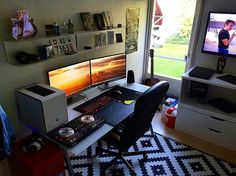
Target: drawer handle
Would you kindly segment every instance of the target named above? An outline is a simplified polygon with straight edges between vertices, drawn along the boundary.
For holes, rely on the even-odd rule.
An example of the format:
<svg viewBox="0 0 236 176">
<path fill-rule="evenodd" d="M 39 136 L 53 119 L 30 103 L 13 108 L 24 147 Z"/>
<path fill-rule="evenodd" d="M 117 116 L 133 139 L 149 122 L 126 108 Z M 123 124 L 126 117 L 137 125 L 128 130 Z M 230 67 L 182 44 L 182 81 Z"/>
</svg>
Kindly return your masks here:
<svg viewBox="0 0 236 176">
<path fill-rule="evenodd" d="M 208 129 L 214 132 L 221 133 L 223 132 L 213 129 L 209 128 Z"/>
<path fill-rule="evenodd" d="M 212 118 L 219 121 L 225 121 L 227 120 L 221 119 L 213 116 L 209 116 Z"/>
</svg>

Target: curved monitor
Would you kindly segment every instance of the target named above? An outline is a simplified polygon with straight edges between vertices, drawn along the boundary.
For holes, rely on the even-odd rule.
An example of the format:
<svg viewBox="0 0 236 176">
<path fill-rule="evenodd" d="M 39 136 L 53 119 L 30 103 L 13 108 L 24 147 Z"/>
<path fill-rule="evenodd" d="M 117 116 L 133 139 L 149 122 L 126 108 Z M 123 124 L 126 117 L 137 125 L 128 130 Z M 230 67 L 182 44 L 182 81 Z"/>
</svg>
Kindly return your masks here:
<svg viewBox="0 0 236 176">
<path fill-rule="evenodd" d="M 236 56 L 236 37 L 234 37 L 236 34 L 236 13 L 231 13 L 225 12 L 227 13 L 219 12 L 209 12 L 208 22 L 207 24 L 204 41 L 202 49 L 202 52 L 220 55 L 229 56 Z"/>
<path fill-rule="evenodd" d="M 96 85 L 106 83 L 110 81 L 116 80 L 118 79 L 125 78 L 126 76 L 126 55 L 124 54 L 118 54 L 116 55 L 108 56 L 95 59 L 91 60 L 91 81 L 92 85 Z"/>
<path fill-rule="evenodd" d="M 49 83 L 50 85 L 51 86 L 59 89 L 65 91 L 67 97 L 73 94 L 83 90 L 91 86 L 90 77 L 90 65 L 89 61 L 85 61 L 80 63 L 64 67 L 53 70 L 48 72 Z"/>
</svg>

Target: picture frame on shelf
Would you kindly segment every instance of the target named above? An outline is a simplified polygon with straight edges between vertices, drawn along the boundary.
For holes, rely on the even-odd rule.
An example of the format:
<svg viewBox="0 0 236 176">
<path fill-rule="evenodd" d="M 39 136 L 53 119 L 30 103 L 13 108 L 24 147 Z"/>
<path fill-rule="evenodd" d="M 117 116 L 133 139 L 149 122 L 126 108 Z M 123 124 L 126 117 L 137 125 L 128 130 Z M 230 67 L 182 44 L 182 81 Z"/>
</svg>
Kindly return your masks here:
<svg viewBox="0 0 236 176">
<path fill-rule="evenodd" d="M 84 27 L 85 30 L 90 31 L 96 30 L 96 28 L 92 15 L 88 12 L 81 12 L 80 15 L 81 18 L 83 23 Z"/>
<path fill-rule="evenodd" d="M 103 19 L 102 14 L 98 13 L 96 14 L 94 14 L 94 20 L 96 25 L 99 30 L 104 30 L 105 29 L 105 25 Z"/>
<path fill-rule="evenodd" d="M 100 42 L 101 45 L 106 45 L 106 39 L 107 41 L 106 36 L 106 32 L 102 32 L 101 34 L 100 32 L 100 40 L 101 44 Z"/>
<path fill-rule="evenodd" d="M 123 42 L 122 34 L 120 33 L 116 33 L 116 42 L 119 43 Z"/>
<path fill-rule="evenodd" d="M 98 35 L 94 35 L 95 45 L 95 47 L 99 47 L 101 45 L 101 41 L 99 33 Z"/>
<path fill-rule="evenodd" d="M 107 40 L 108 44 L 114 44 L 114 31 L 107 31 Z"/>
</svg>

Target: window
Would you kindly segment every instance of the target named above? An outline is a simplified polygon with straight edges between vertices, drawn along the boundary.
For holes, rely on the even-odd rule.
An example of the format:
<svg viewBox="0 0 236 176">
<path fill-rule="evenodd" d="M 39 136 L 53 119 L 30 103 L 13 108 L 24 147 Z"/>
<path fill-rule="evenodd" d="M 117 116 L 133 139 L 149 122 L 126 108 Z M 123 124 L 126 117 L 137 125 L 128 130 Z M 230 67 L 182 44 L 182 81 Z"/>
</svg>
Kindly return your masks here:
<svg viewBox="0 0 236 176">
<path fill-rule="evenodd" d="M 194 13 L 196 4 L 196 0 L 156 0 L 155 5 L 152 32 L 151 43 L 150 47 L 154 49 L 154 74 L 159 75 L 180 79 L 185 70 L 186 63 L 185 59 L 188 52 L 189 44 L 193 20 Z"/>
</svg>

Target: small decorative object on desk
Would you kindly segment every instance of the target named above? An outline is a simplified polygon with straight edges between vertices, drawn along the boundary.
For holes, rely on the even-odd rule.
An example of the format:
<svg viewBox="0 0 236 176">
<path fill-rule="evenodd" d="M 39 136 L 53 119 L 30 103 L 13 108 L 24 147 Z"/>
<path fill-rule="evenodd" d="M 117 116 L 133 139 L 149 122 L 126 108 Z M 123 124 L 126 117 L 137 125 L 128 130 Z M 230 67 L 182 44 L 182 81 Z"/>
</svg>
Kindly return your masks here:
<svg viewBox="0 0 236 176">
<path fill-rule="evenodd" d="M 85 30 L 91 31 L 96 29 L 92 16 L 89 12 L 82 12 L 84 13 L 80 13 L 81 18 L 84 25 Z"/>
<path fill-rule="evenodd" d="M 70 34 L 74 33 L 73 24 L 73 22 L 72 24 L 70 19 L 67 24 L 68 35 L 69 34 Z"/>
<path fill-rule="evenodd" d="M 29 38 L 27 37 L 35 36 L 37 33 L 37 29 L 33 22 L 33 21 L 32 17 L 30 20 L 29 15 L 29 14 L 27 10 L 18 10 L 16 13 L 15 17 L 14 17 L 11 19 L 12 23 L 12 35 L 16 40 L 24 38 Z"/>
<path fill-rule="evenodd" d="M 217 67 L 216 72 L 220 74 L 224 73 L 223 72 L 223 70 L 226 64 L 226 58 L 222 56 L 220 57 L 219 58 L 217 63 Z"/>
<path fill-rule="evenodd" d="M 53 51 L 55 55 L 60 54 L 69 54 L 67 53 L 71 54 L 75 53 L 76 48 L 75 47 L 73 44 L 72 39 L 72 38 L 68 36 L 69 37 L 63 37 L 51 39 L 50 40 L 51 46 L 52 44 Z"/>
</svg>

